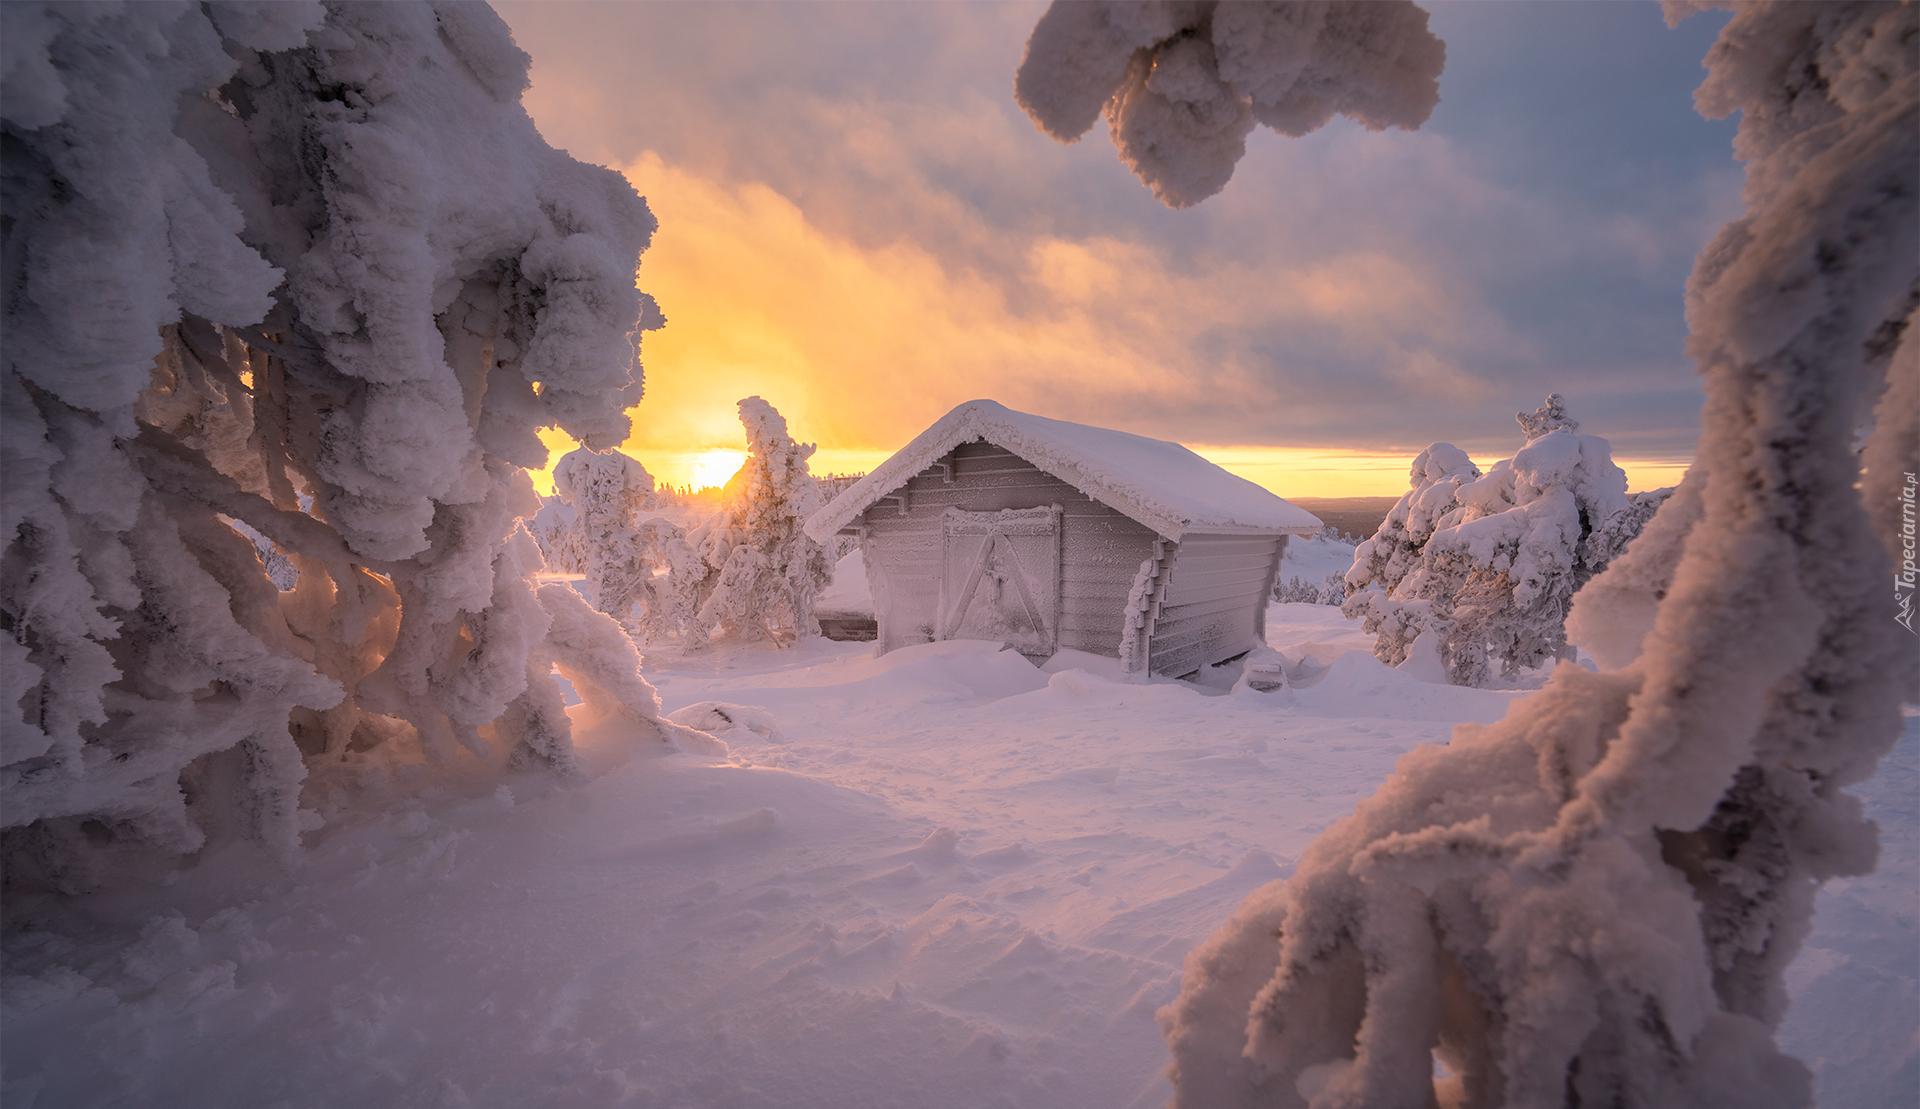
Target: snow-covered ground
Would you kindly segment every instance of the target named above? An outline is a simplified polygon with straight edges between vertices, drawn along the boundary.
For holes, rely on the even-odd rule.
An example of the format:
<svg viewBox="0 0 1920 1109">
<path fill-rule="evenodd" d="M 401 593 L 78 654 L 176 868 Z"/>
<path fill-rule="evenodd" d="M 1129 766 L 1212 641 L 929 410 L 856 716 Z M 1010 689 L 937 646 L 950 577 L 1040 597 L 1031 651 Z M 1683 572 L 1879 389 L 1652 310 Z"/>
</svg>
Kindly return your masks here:
<svg viewBox="0 0 1920 1109">
<path fill-rule="evenodd" d="M 1429 685 L 1378 664 L 1336 607 L 1274 605 L 1268 638 L 1295 665 L 1295 690 L 1231 694 L 1181 683 L 1129 685 L 1055 661 L 1051 674 L 992 644 L 948 641 L 871 657 L 871 644 L 810 640 L 791 650 L 727 649 L 647 660 L 666 707 L 724 726 L 701 702 L 732 704 L 731 758 L 654 757 L 614 728 L 581 729 L 588 779 L 363 761 L 331 771 L 309 791 L 335 807 L 295 875 L 258 870 L 245 850 L 216 851 L 170 885 L 81 899 L 10 904 L 1 1101 L 7 1106 L 538 1106 L 1116 1109 L 1164 1103 L 1166 1052 L 1152 1014 L 1175 995 L 1182 958 L 1253 888 L 1289 873 L 1297 853 L 1386 777 L 1403 751 L 1446 740 L 1453 723 L 1496 720 L 1519 693 Z M 1912 1104 L 1915 1068 L 1920 719 L 1911 716 L 1899 749 L 1861 793 L 1884 832 L 1880 872 L 1826 888 L 1814 934 L 1790 976 L 1799 1001 L 1785 1029 L 1786 1045 L 1820 1069 L 1824 1105 L 1853 1109 Z"/>
</svg>

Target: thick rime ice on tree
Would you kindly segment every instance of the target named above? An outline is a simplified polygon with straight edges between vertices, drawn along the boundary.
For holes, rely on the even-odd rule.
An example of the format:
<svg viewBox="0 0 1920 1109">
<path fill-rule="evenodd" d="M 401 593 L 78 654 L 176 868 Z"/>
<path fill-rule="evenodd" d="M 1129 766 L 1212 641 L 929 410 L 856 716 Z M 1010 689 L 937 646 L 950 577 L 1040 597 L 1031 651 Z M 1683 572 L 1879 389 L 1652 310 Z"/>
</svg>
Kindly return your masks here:
<svg viewBox="0 0 1920 1109">
<path fill-rule="evenodd" d="M 1427 29 L 1428 14 L 1408 0 L 1297 0 L 1217 4 L 1209 0 L 1057 0 L 1037 23 L 1016 78 L 1015 98 L 1040 128 L 1063 143 L 1078 140 L 1104 111 L 1121 157 L 1162 201 L 1174 207 L 1189 207 L 1224 188 L 1256 122 L 1291 136 L 1306 135 L 1341 113 L 1371 130 L 1419 128 L 1438 101 L 1438 77 L 1444 63 L 1445 45 Z"/>
<path fill-rule="evenodd" d="M 688 538 L 685 529 L 659 516 L 641 523 L 634 537 L 634 560 L 648 570 L 639 578 L 635 597 L 639 605 L 630 622 L 643 643 L 676 636 L 687 646 L 696 649 L 708 641 L 707 631 L 700 621 L 700 588 L 706 577 L 706 565 Z"/>
<path fill-rule="evenodd" d="M 1521 426 L 1526 439 L 1529 442 L 1553 431 L 1562 430 L 1578 432 L 1580 424 L 1567 414 L 1563 397 L 1557 393 L 1550 393 L 1543 404 L 1530 413 L 1517 413 L 1515 417 Z"/>
<path fill-rule="evenodd" d="M 785 642 L 820 632 L 813 611 L 813 597 L 832 580 L 833 562 L 827 549 L 806 534 L 805 523 L 824 504 L 818 480 L 809 473 L 808 462 L 817 445 L 792 440 L 784 417 L 756 395 L 737 402 L 750 450 L 746 463 L 724 489 L 728 504 L 723 515 L 688 536 L 707 568 L 698 620 L 702 628 L 741 638 Z"/>
<path fill-rule="evenodd" d="M 1419 566 L 1422 550 L 1443 521 L 1460 510 L 1458 488 L 1481 478 L 1482 473 L 1465 452 L 1449 443 L 1433 443 L 1416 456 L 1410 468 L 1410 489 L 1390 510 L 1373 536 L 1356 546 L 1354 564 L 1345 577 L 1348 585 L 1355 589 L 1373 586 L 1390 593 Z"/>
<path fill-rule="evenodd" d="M 1712 115 L 1742 110 L 1737 152 L 1748 161 L 1747 215 L 1726 227 L 1702 256 L 1689 286 L 1690 347 L 1708 393 L 1698 461 L 1634 545 L 1583 594 L 1572 619 L 1610 668 L 1597 674 L 1567 664 L 1497 725 L 1458 727 L 1451 745 L 1412 751 L 1381 790 L 1308 850 L 1292 880 L 1257 891 L 1213 939 L 1189 956 L 1182 996 L 1163 1012 L 1180 1106 L 1423 1105 L 1435 1097 L 1430 1050 L 1453 1072 L 1447 1101 L 1464 1105 L 1803 1106 L 1812 1100 L 1808 1072 L 1771 1042 L 1786 1003 L 1782 975 L 1807 931 L 1817 883 L 1873 868 L 1876 834 L 1844 787 L 1867 777 L 1895 739 L 1913 650 L 1887 596 L 1890 562 L 1867 517 L 1896 510 L 1894 466 L 1862 483 L 1854 436 L 1883 393 L 1901 394 L 1919 286 L 1920 79 L 1915 5 L 1832 4 L 1743 5 L 1713 47 L 1698 103 Z M 1913 421 L 1884 408 L 1863 457 L 1899 463 L 1913 453 Z M 1617 622 L 1600 608 L 1630 596 L 1641 601 Z"/>
<path fill-rule="evenodd" d="M 534 593 L 540 555 L 515 522 L 538 507 L 526 470 L 546 461 L 535 428 L 556 424 L 592 447 L 619 443 L 641 389 L 636 335 L 664 322 L 632 278 L 655 221 L 624 179 L 546 147 L 519 102 L 528 60 L 485 5 L 260 3 L 5 6 L 5 185 L 4 561 L 0 599 L 9 711 L 0 715 L 0 784 L 10 861 L 66 886 L 83 883 L 87 840 L 142 840 L 187 852 L 226 827 L 287 853 L 298 845 L 303 761 L 389 742 L 418 743 L 433 759 L 486 746 L 482 726 L 561 766 L 572 758 L 549 671 L 556 653 L 591 671 L 625 664 L 611 648 L 559 631 L 553 599 Z M 641 683 L 606 677 L 599 687 L 651 717 Z M 270 550 L 298 571 L 271 581 L 259 555 Z"/>
<path fill-rule="evenodd" d="M 1625 474 L 1612 463 L 1606 439 L 1579 434 L 1556 393 L 1539 410 L 1516 417 L 1531 440 L 1513 459 L 1499 462 L 1483 477 L 1456 447 L 1436 443 L 1414 461 L 1412 488 L 1390 512 L 1377 535 L 1359 548 L 1346 582 L 1358 591 L 1344 609 L 1377 636 L 1375 654 L 1397 666 L 1420 636 L 1429 634 L 1454 684 L 1484 685 L 1497 659 L 1504 675 L 1537 666 L 1567 652 L 1563 626 L 1570 598 L 1652 512 L 1625 496 Z"/>
<path fill-rule="evenodd" d="M 557 500 L 572 509 L 571 519 L 563 525 L 535 532 L 550 567 L 583 575 L 581 592 L 595 609 L 623 622 L 652 576 L 653 564 L 641 558 L 638 543 L 641 512 L 650 506 L 655 482 L 638 461 L 616 450 L 601 452 L 582 447 L 564 456 L 555 467 L 553 478 Z"/>
</svg>

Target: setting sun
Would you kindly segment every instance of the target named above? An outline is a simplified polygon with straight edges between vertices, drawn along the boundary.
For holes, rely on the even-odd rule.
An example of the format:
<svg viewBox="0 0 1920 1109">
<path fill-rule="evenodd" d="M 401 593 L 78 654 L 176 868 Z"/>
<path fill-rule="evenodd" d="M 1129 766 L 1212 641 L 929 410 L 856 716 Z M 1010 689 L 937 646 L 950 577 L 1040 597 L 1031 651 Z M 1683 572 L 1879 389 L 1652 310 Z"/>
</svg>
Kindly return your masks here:
<svg viewBox="0 0 1920 1109">
<path fill-rule="evenodd" d="M 695 490 L 710 487 L 723 487 L 745 462 L 748 456 L 747 451 L 725 448 L 711 448 L 690 458 L 692 479 L 691 484 Z"/>
</svg>

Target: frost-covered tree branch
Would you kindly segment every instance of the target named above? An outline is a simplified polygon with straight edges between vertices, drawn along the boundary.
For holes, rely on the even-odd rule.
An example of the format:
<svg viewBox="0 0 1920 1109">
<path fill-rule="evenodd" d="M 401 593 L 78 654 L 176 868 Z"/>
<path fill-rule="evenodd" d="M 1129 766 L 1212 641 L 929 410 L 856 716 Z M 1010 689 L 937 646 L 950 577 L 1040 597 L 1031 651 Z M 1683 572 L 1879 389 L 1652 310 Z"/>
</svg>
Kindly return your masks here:
<svg viewBox="0 0 1920 1109">
<path fill-rule="evenodd" d="M 1208 0 L 1056 0 L 1035 27 L 1016 78 L 1015 98 L 1043 131 L 1063 142 L 1077 141 L 1104 112 L 1121 157 L 1162 202 L 1184 209 L 1220 191 L 1230 177 L 1257 122 L 1289 136 L 1305 136 L 1341 113 L 1371 130 L 1419 128 L 1436 106 L 1446 47 L 1427 29 L 1428 14 L 1409 0 L 1264 0 L 1221 4 Z"/>
<path fill-rule="evenodd" d="M 583 668 L 601 645 L 566 598 L 535 587 L 540 554 L 516 522 L 538 506 L 526 471 L 546 462 L 535 429 L 557 425 L 589 445 L 612 446 L 628 434 L 625 410 L 641 397 L 637 335 L 664 322 L 632 278 L 655 221 L 624 179 L 548 148 L 519 103 L 529 60 L 485 5 L 310 3 L 5 5 L 5 100 L 4 568 L 0 568 L 0 644 L 9 710 L 0 716 L 0 773 L 9 873 L 84 885 L 88 842 L 135 840 L 189 852 L 214 828 L 232 828 L 287 854 L 316 817 L 298 811 L 305 762 L 397 742 L 439 759 L 492 747 L 483 730 L 521 755 L 567 767 L 571 744 L 549 672 L 558 655 Z M 270 582 L 251 535 L 263 537 L 299 571 L 288 593 Z M 597 686 L 645 719 L 654 715 L 636 675 Z"/>
<path fill-rule="evenodd" d="M 1782 976 L 1807 932 L 1818 882 L 1873 869 L 1876 833 L 1845 788 L 1868 777 L 1898 735 L 1901 694 L 1911 686 L 1915 651 L 1888 598 L 1889 556 L 1867 515 L 1892 510 L 1901 471 L 1915 455 L 1910 370 L 1920 292 L 1920 63 L 1920 9 L 1909 3 L 1744 4 L 1715 44 L 1697 103 L 1709 115 L 1742 111 L 1736 151 L 1748 162 L 1747 215 L 1724 228 L 1700 259 L 1688 289 L 1689 345 L 1708 392 L 1697 462 L 1636 543 L 1575 600 L 1571 626 L 1610 668 L 1595 674 L 1567 664 L 1497 725 L 1458 727 L 1451 745 L 1412 751 L 1381 790 L 1306 852 L 1292 880 L 1257 891 L 1187 964 L 1182 996 L 1163 1012 L 1179 1106 L 1463 1105 L 1806 1106 L 1812 1099 L 1807 1068 L 1778 1052 L 1771 1036 L 1787 1005 Z M 1436 1053 L 1456 1076 L 1436 1092 L 1431 1057 Z"/>
</svg>

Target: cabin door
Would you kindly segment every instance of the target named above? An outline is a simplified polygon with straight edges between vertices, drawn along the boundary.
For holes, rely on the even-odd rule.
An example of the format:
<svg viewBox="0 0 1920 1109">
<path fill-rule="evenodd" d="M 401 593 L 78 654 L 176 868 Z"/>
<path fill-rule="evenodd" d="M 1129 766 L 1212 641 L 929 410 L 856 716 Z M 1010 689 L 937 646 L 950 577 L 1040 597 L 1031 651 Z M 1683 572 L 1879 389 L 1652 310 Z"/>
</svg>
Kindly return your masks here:
<svg viewBox="0 0 1920 1109">
<path fill-rule="evenodd" d="M 948 509 L 943 518 L 943 566 L 937 639 L 977 639 L 1002 641 L 1031 658 L 1044 659 L 1056 650 L 1061 569 L 1061 507 L 1045 507 L 985 513 Z"/>
</svg>

